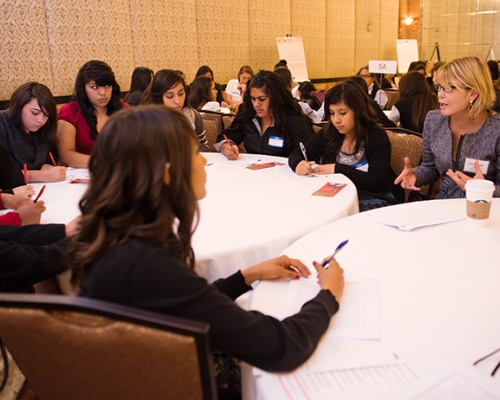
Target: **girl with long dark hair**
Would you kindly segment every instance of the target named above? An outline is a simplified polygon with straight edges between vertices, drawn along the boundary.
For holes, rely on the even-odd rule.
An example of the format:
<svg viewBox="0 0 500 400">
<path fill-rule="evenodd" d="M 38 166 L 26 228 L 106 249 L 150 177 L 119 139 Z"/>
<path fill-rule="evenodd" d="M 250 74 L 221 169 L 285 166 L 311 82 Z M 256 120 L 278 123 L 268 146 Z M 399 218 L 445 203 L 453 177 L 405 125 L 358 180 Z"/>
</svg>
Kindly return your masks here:
<svg viewBox="0 0 500 400">
<path fill-rule="evenodd" d="M 129 108 L 128 104 L 120 102 L 120 87 L 116 81 L 114 73 L 109 65 L 101 61 L 91 59 L 80 68 L 76 78 L 73 101 L 64 105 L 60 110 L 58 116 L 57 132 L 59 141 L 58 149 L 61 160 L 69 166 L 74 167 L 86 168 L 91 153 L 99 134 L 105 123 L 113 113 L 123 108 Z"/>
</svg>

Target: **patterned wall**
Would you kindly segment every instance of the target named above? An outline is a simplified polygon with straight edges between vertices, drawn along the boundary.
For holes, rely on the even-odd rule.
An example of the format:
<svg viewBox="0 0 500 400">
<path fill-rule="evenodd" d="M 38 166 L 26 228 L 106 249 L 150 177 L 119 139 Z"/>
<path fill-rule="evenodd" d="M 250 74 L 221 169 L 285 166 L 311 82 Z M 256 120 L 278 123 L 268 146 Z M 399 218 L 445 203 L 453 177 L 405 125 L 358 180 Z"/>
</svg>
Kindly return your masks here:
<svg viewBox="0 0 500 400">
<path fill-rule="evenodd" d="M 160 1 L 156 0 L 123 0 L 130 5 L 130 22 L 133 52 L 133 64 L 127 72 L 128 81 L 124 90 L 128 89 L 132 72 L 134 67 L 142 66 L 150 68 L 156 71 L 160 69 L 180 69 L 187 75 L 189 73 L 194 74 L 198 66 L 197 41 L 196 6 L 195 0 Z"/>
<path fill-rule="evenodd" d="M 55 95 L 67 95 L 72 93 L 76 75 L 80 67 L 87 61 L 93 59 L 101 60 L 109 64 L 114 71 L 120 86 L 128 87 L 133 66 L 133 52 L 130 25 L 130 8 L 128 0 L 114 0 L 113 7 L 109 7 L 108 2 L 97 0 L 80 1 L 76 0 L 69 0 L 62 2 L 58 0 L 45 0 L 46 28 L 48 35 L 50 63 L 52 68 L 54 91 Z M 24 3 L 21 0 L 16 3 Z"/>
<path fill-rule="evenodd" d="M 234 77 L 242 64 L 249 64 L 255 69 L 272 69 L 279 58 L 275 38 L 290 33 L 295 36 L 302 36 L 310 79 L 349 76 L 370 59 L 393 58 L 397 33 L 399 0 L 346 0 L 342 2 L 325 0 L 118 0 L 64 0 L 0 0 L 0 49 L 0 100 L 8 99 L 15 88 L 28 80 L 37 80 L 48 85 L 56 96 L 72 95 L 76 73 L 83 63 L 91 59 L 100 59 L 111 65 L 123 90 L 128 90 L 132 71 L 137 66 L 145 66 L 153 69 L 172 68 L 183 70 L 190 82 L 200 64 L 212 66 L 217 81 L 223 84 Z M 366 29 L 368 22 L 373 27 L 369 33 Z"/>
<path fill-rule="evenodd" d="M 46 85 L 53 91 L 53 84 L 45 19 L 43 0 L 29 1 L 8 1 L 0 0 L 0 99 L 9 99 L 14 90 L 20 85 L 28 81 L 36 80 Z"/>
<path fill-rule="evenodd" d="M 292 33 L 290 17 L 291 13 L 290 0 L 249 0 L 249 24 L 250 64 L 255 72 L 260 69 L 273 70 L 274 66 L 279 60 L 279 56 L 276 43 L 276 37 L 283 37 L 288 34 Z"/>
<path fill-rule="evenodd" d="M 198 47 L 197 51 L 199 63 L 193 71 L 191 78 L 194 78 L 197 68 L 202 65 L 209 65 L 213 70 L 216 81 L 222 84 L 226 84 L 228 80 L 237 78 L 237 73 L 241 66 L 249 63 L 250 57 L 249 30 L 249 13 L 248 0 L 196 0 L 196 19 L 198 35 L 197 34 Z"/>
</svg>

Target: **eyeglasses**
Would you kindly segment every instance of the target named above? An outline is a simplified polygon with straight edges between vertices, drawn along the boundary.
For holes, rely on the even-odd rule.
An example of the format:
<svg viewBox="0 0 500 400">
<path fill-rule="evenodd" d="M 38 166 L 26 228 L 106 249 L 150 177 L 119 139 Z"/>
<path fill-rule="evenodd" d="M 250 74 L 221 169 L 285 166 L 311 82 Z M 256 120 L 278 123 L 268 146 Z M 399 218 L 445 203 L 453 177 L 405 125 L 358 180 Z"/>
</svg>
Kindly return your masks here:
<svg viewBox="0 0 500 400">
<path fill-rule="evenodd" d="M 361 77 L 365 79 L 367 78 L 371 78 L 373 76 L 370 74 L 360 74 Z"/>
<path fill-rule="evenodd" d="M 454 91 L 458 87 L 451 85 L 448 87 L 444 87 L 440 84 L 436 84 L 435 87 L 435 88 L 438 93 L 441 89 L 442 90 L 446 93 L 450 93 Z"/>
</svg>

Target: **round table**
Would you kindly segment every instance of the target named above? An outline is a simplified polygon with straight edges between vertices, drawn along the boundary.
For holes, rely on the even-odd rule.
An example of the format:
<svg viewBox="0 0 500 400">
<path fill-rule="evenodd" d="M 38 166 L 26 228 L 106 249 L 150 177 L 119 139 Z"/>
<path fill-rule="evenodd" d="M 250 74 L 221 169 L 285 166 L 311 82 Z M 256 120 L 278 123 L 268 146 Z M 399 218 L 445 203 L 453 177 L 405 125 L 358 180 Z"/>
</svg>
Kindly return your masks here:
<svg viewBox="0 0 500 400">
<path fill-rule="evenodd" d="M 320 261 L 334 250 L 335 246 L 346 238 L 350 240 L 336 258 L 345 271 L 346 288 L 343 299 L 349 296 L 347 283 L 365 279 L 374 281 L 378 290 L 379 341 L 405 363 L 422 383 L 436 376 L 438 370 L 454 362 L 464 362 L 471 368 L 473 362 L 500 347 L 500 199 L 493 200 L 488 227 L 479 228 L 471 226 L 465 218 L 466 199 L 452 199 L 402 204 L 355 215 L 337 221 L 308 234 L 289 247 L 284 253 L 302 260 L 307 265 L 312 265 L 313 260 Z M 386 214 L 419 216 L 430 211 L 464 218 L 458 221 L 404 231 L 382 224 L 371 218 Z M 288 286 L 295 283 L 281 282 L 259 282 L 250 299 L 250 307 L 278 317 Z M 245 398 L 273 399 L 290 398 L 271 389 L 273 381 L 255 376 L 246 370 L 244 374 Z M 478 364 L 475 369 L 487 378 L 500 359 L 500 352 Z M 358 388 L 361 392 L 355 398 L 365 399 L 379 398 L 369 390 Z M 402 395 L 384 398 L 410 398 L 406 392 Z M 500 381 L 500 373 L 496 373 L 495 384 Z M 334 398 L 338 393 L 331 392 L 327 398 Z M 300 375 L 302 366 L 293 373 Z M 332 321 L 332 332 L 335 325 L 335 315 Z"/>
<path fill-rule="evenodd" d="M 228 276 L 238 270 L 276 256 L 303 235 L 328 223 L 359 212 L 356 188 L 349 179 L 340 174 L 311 177 L 299 177 L 291 171 L 285 158 L 258 155 L 242 154 L 234 161 L 227 160 L 221 153 L 203 153 L 207 160 L 207 196 L 199 202 L 200 220 L 193 238 L 197 272 L 211 282 L 219 278 Z M 40 223 L 66 223 L 78 215 L 78 202 L 89 185 L 80 183 L 70 184 L 70 180 L 89 177 L 86 169 L 68 169 L 68 179 L 64 182 L 48 183 L 42 198 L 47 208 Z M 312 196 L 313 192 L 321 188 L 327 182 L 347 184 L 335 197 Z M 279 164 L 269 168 L 253 170 L 246 168 L 251 164 L 261 164 L 270 162 Z M 33 185 L 37 191 L 44 185 L 38 183 Z"/>
</svg>

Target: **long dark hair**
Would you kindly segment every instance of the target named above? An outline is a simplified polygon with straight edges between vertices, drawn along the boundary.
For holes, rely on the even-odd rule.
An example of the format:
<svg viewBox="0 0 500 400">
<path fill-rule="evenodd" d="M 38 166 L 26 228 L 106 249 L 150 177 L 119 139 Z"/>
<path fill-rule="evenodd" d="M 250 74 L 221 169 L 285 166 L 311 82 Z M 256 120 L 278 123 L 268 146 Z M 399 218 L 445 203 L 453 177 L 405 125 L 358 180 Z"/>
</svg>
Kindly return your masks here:
<svg viewBox="0 0 500 400">
<path fill-rule="evenodd" d="M 328 142 L 323 157 L 323 163 L 335 163 L 345 136 L 339 132 L 334 126 L 331 120 L 331 115 L 329 106 L 343 102 L 354 113 L 355 123 L 355 142 L 354 153 L 357 153 L 367 142 L 369 138 L 369 132 L 377 122 L 377 118 L 375 112 L 369 102 L 368 96 L 358 84 L 353 81 L 347 80 L 329 89 L 325 97 L 324 105 L 325 109 L 325 118 L 328 122 L 324 129 L 324 133 Z"/>
<path fill-rule="evenodd" d="M 163 69 L 156 72 L 153 79 L 148 87 L 144 92 L 140 102 L 143 104 L 163 104 L 163 94 L 180 82 L 186 91 L 186 85 L 184 80 L 178 71 L 167 69 Z M 184 101 L 183 107 L 185 107 L 187 102 L 187 94 Z"/>
<path fill-rule="evenodd" d="M 144 92 L 152 80 L 153 75 L 153 71 L 151 69 L 144 67 L 136 67 L 133 72 L 131 79 L 131 83 L 129 93 L 135 91 Z"/>
<path fill-rule="evenodd" d="M 283 80 L 271 71 L 262 70 L 255 74 L 251 79 L 243 96 L 243 102 L 239 107 L 238 112 L 229 130 L 239 131 L 246 123 L 256 117 L 256 113 L 253 107 L 250 93 L 252 88 L 262 89 L 267 95 L 270 101 L 269 111 L 274 119 L 274 125 L 279 136 L 284 138 L 284 149 L 290 152 L 292 147 L 292 141 L 287 131 L 286 126 L 288 118 L 292 115 L 300 116 L 310 128 L 312 133 L 312 122 L 302 111 L 299 105 L 293 98 L 290 92 L 283 83 Z"/>
<path fill-rule="evenodd" d="M 160 245 L 175 253 L 193 269 L 195 260 L 191 240 L 198 214 L 197 200 L 191 186 L 192 152 L 198 141 L 191 125 L 183 115 L 164 106 L 149 105 L 122 110 L 111 117 L 105 125 L 93 150 L 89 163 L 90 185 L 79 204 L 82 215 L 79 233 L 74 237 L 69 259 L 73 269 L 73 282 L 76 286 L 89 274 L 93 264 L 110 248 L 130 240 L 139 240 Z M 163 179 L 167 162 L 169 166 L 170 182 L 167 186 Z"/>
<path fill-rule="evenodd" d="M 94 107 L 91 103 L 86 92 L 86 84 L 92 80 L 99 86 L 106 86 L 108 85 L 112 87 L 112 96 L 106 107 L 106 114 L 110 115 L 123 108 L 120 99 L 120 87 L 115 78 L 114 73 L 109 65 L 104 62 L 96 60 L 92 60 L 85 63 L 80 69 L 77 75 L 75 84 L 74 97 L 85 120 L 90 128 L 92 139 L 96 139 L 98 135 L 97 128 L 97 118 Z"/>
<path fill-rule="evenodd" d="M 201 66 L 201 68 L 200 66 L 195 75 L 195 77 L 204 76 L 208 73 L 210 73 L 212 79 L 214 79 L 214 76 L 213 71 L 209 66 L 205 65 Z"/>
<path fill-rule="evenodd" d="M 412 109 L 412 124 L 417 128 L 418 132 L 422 132 L 424 123 L 427 113 L 431 110 L 438 108 L 438 101 L 436 96 L 432 92 L 424 75 L 417 71 L 411 71 L 404 75 L 399 82 L 400 98 L 409 98 L 413 100 Z"/>
<path fill-rule="evenodd" d="M 205 76 L 198 76 L 192 81 L 191 86 L 189 100 L 189 106 L 194 109 L 197 110 L 201 109 L 207 102 L 212 101 L 211 94 L 212 84 L 214 83 L 213 79 Z"/>
<path fill-rule="evenodd" d="M 26 131 L 22 118 L 22 110 L 25 105 L 33 99 L 36 99 L 42 111 L 48 118 L 45 124 L 38 129 L 37 134 L 44 138 L 49 144 L 50 148 L 56 148 L 57 144 L 57 137 L 56 133 L 57 127 L 57 110 L 55 100 L 49 88 L 41 83 L 35 82 L 27 82 L 16 89 L 12 95 L 10 101 L 8 114 L 10 119 L 19 132 L 21 132 L 28 143 L 32 144 L 34 142 Z"/>
</svg>

